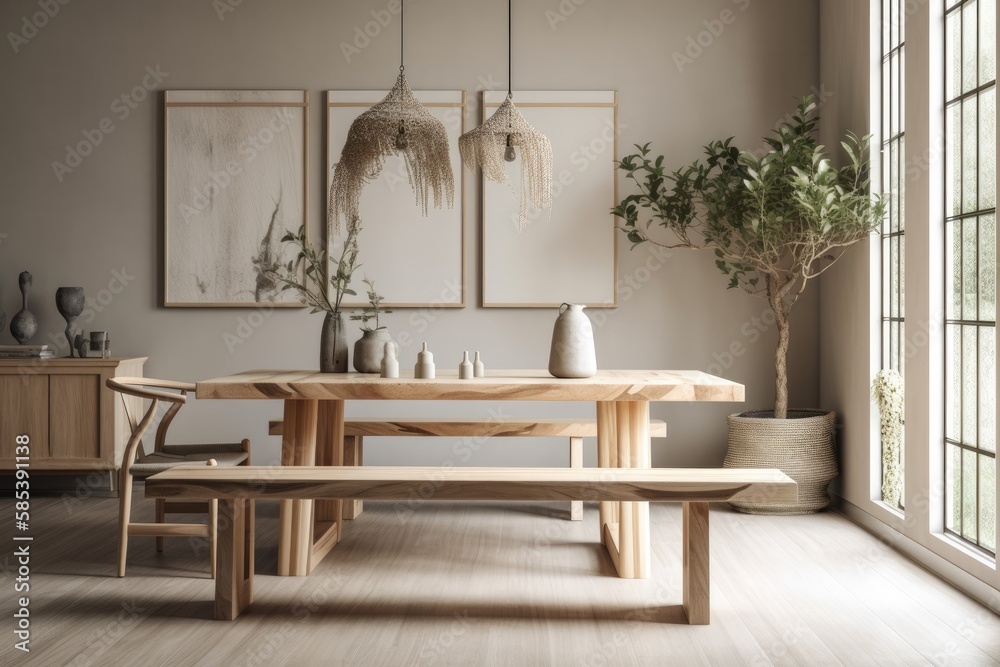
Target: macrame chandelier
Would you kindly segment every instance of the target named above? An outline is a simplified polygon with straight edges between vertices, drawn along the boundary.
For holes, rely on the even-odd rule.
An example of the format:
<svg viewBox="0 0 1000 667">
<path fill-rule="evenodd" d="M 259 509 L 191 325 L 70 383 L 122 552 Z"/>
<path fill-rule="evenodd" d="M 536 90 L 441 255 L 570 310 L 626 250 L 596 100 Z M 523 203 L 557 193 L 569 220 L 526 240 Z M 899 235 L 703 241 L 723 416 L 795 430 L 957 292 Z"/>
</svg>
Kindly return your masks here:
<svg viewBox="0 0 1000 667">
<path fill-rule="evenodd" d="M 423 215 L 427 215 L 432 195 L 434 208 L 440 208 L 445 200 L 449 209 L 454 207 L 454 180 L 446 131 L 443 125 L 417 100 L 406 81 L 403 62 L 403 11 L 406 2 L 400 4 L 400 72 L 394 86 L 385 98 L 357 117 L 350 127 L 339 161 L 334 168 L 328 211 L 328 232 L 338 233 L 341 216 L 352 226 L 360 219 L 359 204 L 363 187 L 378 177 L 383 168 L 386 155 L 398 154 L 403 157 L 411 186 Z"/>
<path fill-rule="evenodd" d="M 549 140 L 528 123 L 513 103 L 511 79 L 511 0 L 508 0 L 508 94 L 503 103 L 484 124 L 462 135 L 459 140 L 459 149 L 463 161 L 474 173 L 477 167 L 481 167 L 485 178 L 501 184 L 508 183 L 506 163 L 517 160 L 515 147 L 520 148 L 521 155 L 520 174 L 520 197 L 518 223 L 518 230 L 523 230 L 528 222 L 528 201 L 537 209 L 548 209 L 551 215 L 552 187 L 552 152 Z"/>
</svg>

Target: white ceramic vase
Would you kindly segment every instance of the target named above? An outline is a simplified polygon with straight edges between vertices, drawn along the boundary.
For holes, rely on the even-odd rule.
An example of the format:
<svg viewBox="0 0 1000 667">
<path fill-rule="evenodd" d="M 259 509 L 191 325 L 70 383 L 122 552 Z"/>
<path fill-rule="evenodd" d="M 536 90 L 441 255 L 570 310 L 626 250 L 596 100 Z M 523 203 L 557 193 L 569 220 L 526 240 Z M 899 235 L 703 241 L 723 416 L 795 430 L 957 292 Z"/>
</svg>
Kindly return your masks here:
<svg viewBox="0 0 1000 667">
<path fill-rule="evenodd" d="M 560 308 L 553 332 L 548 369 L 551 375 L 560 378 L 586 378 L 595 375 L 597 371 L 596 351 L 591 321 L 584 311 L 585 306 L 563 303 Z"/>
</svg>

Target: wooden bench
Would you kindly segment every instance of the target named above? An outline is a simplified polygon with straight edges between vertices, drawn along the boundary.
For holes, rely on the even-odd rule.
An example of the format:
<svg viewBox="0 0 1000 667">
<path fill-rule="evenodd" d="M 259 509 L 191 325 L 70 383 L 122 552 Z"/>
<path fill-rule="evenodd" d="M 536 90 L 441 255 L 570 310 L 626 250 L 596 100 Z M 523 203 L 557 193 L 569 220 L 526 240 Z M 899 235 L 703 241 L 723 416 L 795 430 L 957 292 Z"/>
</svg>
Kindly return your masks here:
<svg viewBox="0 0 1000 667">
<path fill-rule="evenodd" d="M 344 451 L 344 465 L 363 466 L 363 440 L 365 436 L 378 437 L 411 436 L 454 437 L 569 437 L 569 467 L 583 468 L 583 438 L 598 436 L 596 420 L 581 419 L 501 420 L 486 421 L 473 419 L 458 419 L 444 420 L 420 418 L 387 419 L 382 418 L 357 418 L 345 420 Z M 363 500 L 353 500 L 344 502 L 343 519 L 354 520 L 363 510 Z M 650 423 L 650 437 L 667 437 L 667 427 L 665 421 L 652 419 Z M 569 520 L 583 520 L 583 505 L 581 501 L 570 501 Z M 280 436 L 284 434 L 284 420 L 270 420 L 269 425 L 269 436 Z"/>
<path fill-rule="evenodd" d="M 559 501 L 563 500 L 643 502 L 650 501 L 678 501 L 683 503 L 683 605 L 689 624 L 709 624 L 710 617 L 709 536 L 709 501 L 796 500 L 796 483 L 780 471 L 763 469 L 475 468 L 374 467 L 262 467 L 173 469 L 148 478 L 145 488 L 146 498 L 219 499 L 215 619 L 233 620 L 253 601 L 254 549 L 254 498 L 287 499 L 346 499 L 492 501 Z M 618 562 L 617 531 L 605 525 L 603 539 L 613 561 Z"/>
</svg>

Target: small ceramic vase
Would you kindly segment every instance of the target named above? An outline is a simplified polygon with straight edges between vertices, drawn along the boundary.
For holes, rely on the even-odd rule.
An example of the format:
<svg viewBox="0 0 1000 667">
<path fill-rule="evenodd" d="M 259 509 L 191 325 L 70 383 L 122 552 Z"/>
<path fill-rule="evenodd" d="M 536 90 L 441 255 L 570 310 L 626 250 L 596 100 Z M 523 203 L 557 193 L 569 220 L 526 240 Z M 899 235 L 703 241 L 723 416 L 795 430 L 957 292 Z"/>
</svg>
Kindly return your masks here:
<svg viewBox="0 0 1000 667">
<path fill-rule="evenodd" d="M 417 356 L 417 361 L 414 372 L 415 379 L 435 379 L 435 367 L 433 359 L 433 354 L 428 350 L 426 341 L 422 345 L 422 349 Z"/>
<path fill-rule="evenodd" d="M 474 371 L 472 362 L 470 360 L 468 351 L 465 351 L 463 360 L 460 364 L 458 369 L 459 375 L 459 379 L 472 379 Z"/>
<path fill-rule="evenodd" d="M 386 378 L 399 378 L 399 365 L 397 357 L 396 347 L 395 343 L 390 340 L 385 342 L 383 350 L 383 356 L 381 362 L 381 377 Z"/>
<path fill-rule="evenodd" d="M 479 378 L 485 377 L 485 368 L 483 363 L 481 360 L 479 351 L 476 351 L 473 366 L 474 371 L 473 373 L 474 377 Z"/>
</svg>

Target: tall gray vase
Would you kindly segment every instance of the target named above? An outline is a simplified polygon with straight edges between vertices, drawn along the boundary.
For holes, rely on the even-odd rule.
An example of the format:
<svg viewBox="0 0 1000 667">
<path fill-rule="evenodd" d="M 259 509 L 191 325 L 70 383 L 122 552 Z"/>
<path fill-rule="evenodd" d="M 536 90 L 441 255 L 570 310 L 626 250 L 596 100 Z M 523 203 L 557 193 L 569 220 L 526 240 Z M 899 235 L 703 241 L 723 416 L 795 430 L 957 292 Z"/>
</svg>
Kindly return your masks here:
<svg viewBox="0 0 1000 667">
<path fill-rule="evenodd" d="M 348 350 L 345 327 L 342 313 L 327 312 L 324 319 L 320 345 L 320 371 L 324 373 L 348 373 Z"/>
<path fill-rule="evenodd" d="M 33 337 L 37 330 L 37 319 L 35 315 L 28 310 L 28 294 L 32 285 L 32 275 L 27 271 L 23 271 L 19 276 L 19 287 L 22 294 L 22 308 L 12 319 L 10 325 L 10 331 L 12 335 L 19 344 L 25 344 Z"/>
<path fill-rule="evenodd" d="M 65 333 L 69 346 L 71 358 L 75 347 L 75 337 L 78 332 L 75 327 L 74 323 L 77 317 L 83 312 L 85 305 L 84 291 L 82 287 L 59 287 L 56 292 L 55 299 L 58 312 L 63 316 L 67 323 Z"/>
</svg>

